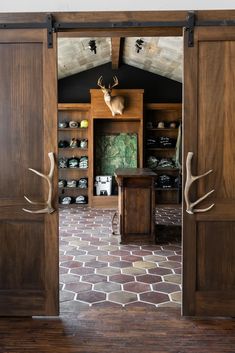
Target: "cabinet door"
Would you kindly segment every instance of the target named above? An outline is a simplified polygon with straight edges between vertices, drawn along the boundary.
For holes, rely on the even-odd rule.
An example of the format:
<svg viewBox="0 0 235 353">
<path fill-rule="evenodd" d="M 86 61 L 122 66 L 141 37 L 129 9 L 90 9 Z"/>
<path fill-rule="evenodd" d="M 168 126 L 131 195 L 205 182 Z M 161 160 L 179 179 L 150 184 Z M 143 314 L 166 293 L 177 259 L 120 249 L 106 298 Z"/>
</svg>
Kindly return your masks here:
<svg viewBox="0 0 235 353">
<path fill-rule="evenodd" d="M 184 162 L 191 157 L 192 173 L 196 175 L 200 175 L 212 169 L 211 173 L 195 181 L 190 188 L 189 198 L 192 202 L 198 199 L 213 189 L 216 190 L 194 208 L 202 209 L 214 204 L 212 208 L 205 212 L 186 213 L 186 204 L 184 204 L 183 229 L 183 315 L 216 316 L 235 316 L 235 144 L 234 140 L 235 132 L 234 116 L 235 106 L 235 28 L 231 27 L 195 28 L 195 40 L 194 47 L 189 48 L 185 37 L 184 55 L 185 59 L 184 86 Z M 194 155 L 187 155 L 190 151 Z"/>
<path fill-rule="evenodd" d="M 24 194 L 32 200 L 44 202 L 48 198 L 48 182 L 28 169 L 32 168 L 44 174 L 48 174 L 50 169 L 50 161 L 47 153 L 52 152 L 55 158 L 57 143 L 57 94 L 56 53 L 54 40 L 54 48 L 47 49 L 47 31 L 43 29 L 27 30 L 11 30 L 0 30 L 0 163 L 1 167 L 0 174 L 0 315 L 9 316 L 58 315 L 58 241 L 57 210 L 51 214 L 33 214 L 22 211 L 23 208 L 37 210 L 45 207 L 41 205 L 31 205 L 24 198 Z M 57 176 L 55 167 L 52 183 L 52 204 L 56 209 L 57 189 Z"/>
</svg>

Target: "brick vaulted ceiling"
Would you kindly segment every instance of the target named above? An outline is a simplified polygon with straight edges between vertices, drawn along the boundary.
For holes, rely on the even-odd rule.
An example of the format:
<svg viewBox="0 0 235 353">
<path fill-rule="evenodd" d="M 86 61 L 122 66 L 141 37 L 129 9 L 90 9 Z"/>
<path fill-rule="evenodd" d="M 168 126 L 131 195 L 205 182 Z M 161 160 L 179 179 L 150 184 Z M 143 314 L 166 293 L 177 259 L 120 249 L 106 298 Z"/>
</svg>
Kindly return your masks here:
<svg viewBox="0 0 235 353">
<path fill-rule="evenodd" d="M 58 43 L 58 75 L 59 79 L 73 75 L 78 73 L 112 61 L 112 63 L 117 70 L 119 64 L 124 63 L 171 79 L 182 83 L 183 49 L 183 44 L 182 37 L 147 37 L 133 38 L 115 38 L 111 40 L 110 38 L 59 38 Z M 95 40 L 96 46 L 96 54 L 89 49 L 89 40 Z M 142 48 L 137 53 L 136 42 L 139 39 L 143 40 Z"/>
</svg>

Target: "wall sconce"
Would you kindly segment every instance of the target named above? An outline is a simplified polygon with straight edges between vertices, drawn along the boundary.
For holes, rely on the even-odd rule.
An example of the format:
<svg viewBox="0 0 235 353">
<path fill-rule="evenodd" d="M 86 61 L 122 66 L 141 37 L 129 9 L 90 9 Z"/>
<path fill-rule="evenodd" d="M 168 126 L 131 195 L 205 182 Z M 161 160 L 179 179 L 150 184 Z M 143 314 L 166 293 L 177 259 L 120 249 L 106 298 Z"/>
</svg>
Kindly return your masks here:
<svg viewBox="0 0 235 353">
<path fill-rule="evenodd" d="M 139 53 L 141 49 L 142 50 L 143 49 L 143 45 L 144 41 L 141 39 L 137 39 L 135 43 L 136 52 Z"/>
<path fill-rule="evenodd" d="M 95 55 L 96 53 L 96 47 L 97 49 L 96 45 L 96 41 L 94 40 L 90 40 L 88 44 L 89 45 L 89 49 L 93 52 L 94 52 Z"/>
</svg>

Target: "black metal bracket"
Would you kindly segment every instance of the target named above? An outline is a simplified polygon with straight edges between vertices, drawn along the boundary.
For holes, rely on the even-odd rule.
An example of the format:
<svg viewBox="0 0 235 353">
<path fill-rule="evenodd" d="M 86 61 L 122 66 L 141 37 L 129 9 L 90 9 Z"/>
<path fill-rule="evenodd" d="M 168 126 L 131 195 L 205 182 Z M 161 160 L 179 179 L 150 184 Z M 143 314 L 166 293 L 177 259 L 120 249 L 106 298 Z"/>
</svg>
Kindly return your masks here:
<svg viewBox="0 0 235 353">
<path fill-rule="evenodd" d="M 47 28 L 47 38 L 48 48 L 53 48 L 53 30 L 54 32 L 53 23 L 53 16 L 50 14 L 48 14 L 46 18 Z"/>
<path fill-rule="evenodd" d="M 53 32 L 54 30 L 53 17 L 51 14 L 47 14 L 46 17 L 46 22 L 33 22 L 17 23 L 19 22 L 11 23 L 0 23 L 0 30 L 3 29 L 30 29 L 47 28 L 47 34 L 48 44 L 48 48 L 53 48 Z"/>
<path fill-rule="evenodd" d="M 188 32 L 188 47 L 193 47 L 194 45 L 194 29 L 196 22 L 196 17 L 195 12 L 191 11 L 188 12 L 187 20 L 187 24 L 186 29 Z"/>
</svg>

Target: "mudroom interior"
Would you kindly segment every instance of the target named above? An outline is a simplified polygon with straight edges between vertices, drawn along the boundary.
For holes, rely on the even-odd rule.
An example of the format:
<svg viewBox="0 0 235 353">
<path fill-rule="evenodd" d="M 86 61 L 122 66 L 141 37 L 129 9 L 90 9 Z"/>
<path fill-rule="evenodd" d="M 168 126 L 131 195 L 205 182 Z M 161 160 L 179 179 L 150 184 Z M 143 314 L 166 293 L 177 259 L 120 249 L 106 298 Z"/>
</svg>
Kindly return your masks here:
<svg viewBox="0 0 235 353">
<path fill-rule="evenodd" d="M 61 310 L 77 310 L 90 307 L 181 307 L 181 240 L 182 164 L 182 91 L 183 41 L 182 37 L 86 37 L 66 36 L 65 32 L 57 41 L 58 53 L 58 176 L 60 231 L 60 302 Z"/>
</svg>

